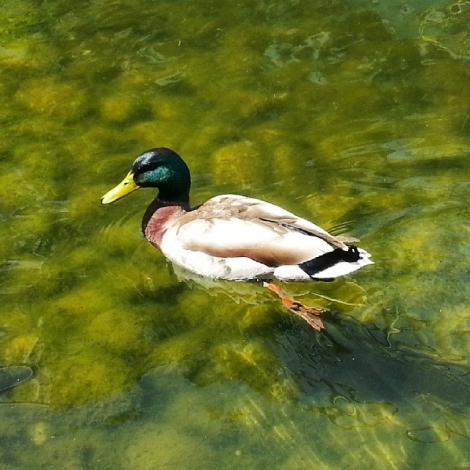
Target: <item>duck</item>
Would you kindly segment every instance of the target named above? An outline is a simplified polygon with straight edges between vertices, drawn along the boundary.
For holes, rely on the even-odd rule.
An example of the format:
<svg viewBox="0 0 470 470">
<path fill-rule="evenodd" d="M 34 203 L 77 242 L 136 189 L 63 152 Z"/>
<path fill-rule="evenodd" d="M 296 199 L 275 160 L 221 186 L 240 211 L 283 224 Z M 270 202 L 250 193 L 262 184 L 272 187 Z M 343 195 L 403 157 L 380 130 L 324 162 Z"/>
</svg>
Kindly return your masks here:
<svg viewBox="0 0 470 470">
<path fill-rule="evenodd" d="M 324 326 L 319 317 L 324 310 L 306 306 L 292 299 L 273 281 L 291 282 L 330 281 L 353 272 L 367 265 L 373 264 L 370 253 L 356 245 L 359 240 L 349 237 L 333 235 L 317 225 L 274 204 L 255 198 L 233 194 L 218 195 L 195 207 L 190 206 L 191 175 L 188 166 L 176 152 L 166 147 L 148 149 L 136 158 L 124 179 L 101 198 L 101 203 L 105 205 L 112 203 L 140 188 L 153 188 L 159 191 L 146 210 L 142 220 L 142 231 L 146 239 L 161 251 L 168 260 L 178 267 L 197 275 L 217 280 L 242 281 L 259 281 L 278 296 L 288 309 L 305 320 L 318 331 Z"/>
</svg>

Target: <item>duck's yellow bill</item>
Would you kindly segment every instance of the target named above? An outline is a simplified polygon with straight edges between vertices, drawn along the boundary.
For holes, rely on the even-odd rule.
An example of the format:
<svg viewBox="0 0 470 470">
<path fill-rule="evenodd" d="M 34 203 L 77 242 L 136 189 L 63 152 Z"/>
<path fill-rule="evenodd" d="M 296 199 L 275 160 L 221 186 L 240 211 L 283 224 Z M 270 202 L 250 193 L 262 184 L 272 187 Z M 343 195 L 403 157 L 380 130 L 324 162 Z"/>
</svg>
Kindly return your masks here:
<svg viewBox="0 0 470 470">
<path fill-rule="evenodd" d="M 140 188 L 135 182 L 133 177 L 133 173 L 129 172 L 122 182 L 112 189 L 105 194 L 101 199 L 101 204 L 108 204 L 113 202 Z"/>
</svg>

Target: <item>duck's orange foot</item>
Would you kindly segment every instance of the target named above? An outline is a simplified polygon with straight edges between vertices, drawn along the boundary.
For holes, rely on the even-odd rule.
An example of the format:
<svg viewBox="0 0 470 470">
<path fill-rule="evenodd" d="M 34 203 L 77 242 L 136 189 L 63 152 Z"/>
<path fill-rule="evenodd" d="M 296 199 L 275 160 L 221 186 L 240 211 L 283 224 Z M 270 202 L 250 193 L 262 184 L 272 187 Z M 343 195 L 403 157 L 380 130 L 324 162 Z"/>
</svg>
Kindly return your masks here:
<svg viewBox="0 0 470 470">
<path fill-rule="evenodd" d="M 275 284 L 265 282 L 263 285 L 276 294 L 281 300 L 284 306 L 292 312 L 307 322 L 310 326 L 319 331 L 324 328 L 323 323 L 318 316 L 327 310 L 307 306 L 297 301 L 290 298 L 280 287 Z"/>
</svg>

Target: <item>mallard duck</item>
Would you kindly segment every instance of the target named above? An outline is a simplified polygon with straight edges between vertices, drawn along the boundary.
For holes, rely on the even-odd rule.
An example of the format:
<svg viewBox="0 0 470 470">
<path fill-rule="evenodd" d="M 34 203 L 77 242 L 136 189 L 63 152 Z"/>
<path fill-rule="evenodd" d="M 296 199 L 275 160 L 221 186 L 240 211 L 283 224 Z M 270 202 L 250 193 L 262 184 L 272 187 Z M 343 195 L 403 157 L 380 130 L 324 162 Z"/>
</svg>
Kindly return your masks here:
<svg viewBox="0 0 470 470">
<path fill-rule="evenodd" d="M 238 280 L 255 280 L 306 281 L 329 280 L 348 274 L 372 263 L 369 252 L 354 245 L 356 239 L 331 235 L 322 228 L 275 205 L 258 199 L 232 194 L 215 196 L 200 206 L 191 207 L 189 194 L 191 183 L 190 172 L 187 165 L 177 153 L 167 148 L 155 148 L 146 151 L 137 157 L 123 181 L 104 195 L 101 200 L 102 204 L 109 204 L 140 188 L 158 188 L 158 193 L 145 212 L 142 222 L 142 230 L 145 237 L 173 263 L 196 274 L 214 279 Z M 304 312 L 310 319 L 310 314 L 318 315 L 320 310 L 312 309 L 290 299 L 274 284 L 265 284 L 279 296 L 288 308 L 298 314 Z M 320 324 L 317 320 L 313 326 L 317 328 Z"/>
</svg>

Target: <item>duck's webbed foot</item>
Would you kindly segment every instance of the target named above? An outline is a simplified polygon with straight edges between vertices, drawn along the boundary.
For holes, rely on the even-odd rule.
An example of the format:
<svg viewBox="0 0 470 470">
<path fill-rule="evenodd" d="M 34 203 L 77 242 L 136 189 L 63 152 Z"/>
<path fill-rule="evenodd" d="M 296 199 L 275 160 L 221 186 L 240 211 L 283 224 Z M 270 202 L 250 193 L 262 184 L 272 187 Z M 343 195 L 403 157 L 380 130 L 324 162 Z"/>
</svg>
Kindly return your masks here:
<svg viewBox="0 0 470 470">
<path fill-rule="evenodd" d="M 266 282 L 262 284 L 276 294 L 281 300 L 283 305 L 292 312 L 307 322 L 310 326 L 319 331 L 324 328 L 323 323 L 318 316 L 327 310 L 307 306 L 289 297 L 280 287 L 275 284 Z"/>
</svg>

